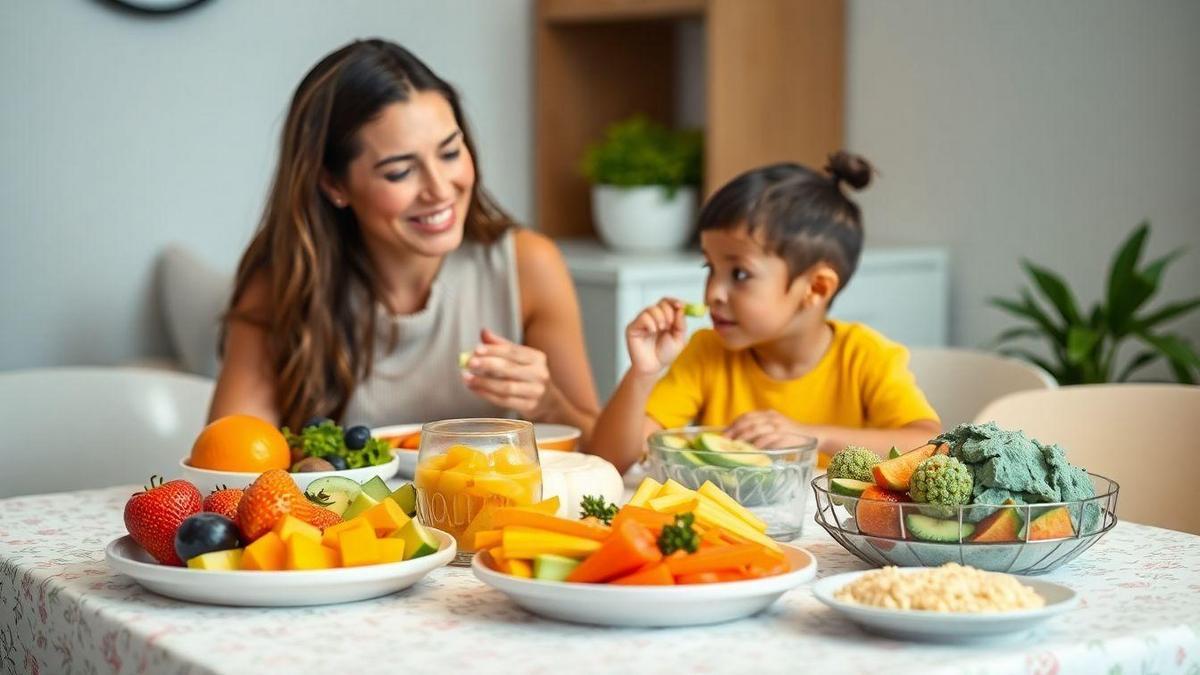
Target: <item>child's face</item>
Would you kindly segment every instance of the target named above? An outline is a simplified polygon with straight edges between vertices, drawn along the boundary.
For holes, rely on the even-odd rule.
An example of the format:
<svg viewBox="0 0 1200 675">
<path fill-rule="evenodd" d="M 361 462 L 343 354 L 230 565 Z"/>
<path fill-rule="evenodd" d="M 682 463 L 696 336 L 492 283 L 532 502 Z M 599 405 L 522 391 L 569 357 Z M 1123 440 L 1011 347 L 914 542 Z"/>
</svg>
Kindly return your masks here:
<svg viewBox="0 0 1200 675">
<path fill-rule="evenodd" d="M 714 327 L 729 349 L 737 350 L 784 337 L 804 323 L 798 319 L 802 309 L 811 302 L 812 295 L 807 275 L 802 275 L 789 282 L 789 271 L 783 258 L 766 251 L 759 236 L 751 236 L 745 227 L 723 230 L 709 230 L 701 233 L 701 244 L 709 270 L 705 294 Z M 815 306 L 820 311 L 823 303 Z"/>
</svg>

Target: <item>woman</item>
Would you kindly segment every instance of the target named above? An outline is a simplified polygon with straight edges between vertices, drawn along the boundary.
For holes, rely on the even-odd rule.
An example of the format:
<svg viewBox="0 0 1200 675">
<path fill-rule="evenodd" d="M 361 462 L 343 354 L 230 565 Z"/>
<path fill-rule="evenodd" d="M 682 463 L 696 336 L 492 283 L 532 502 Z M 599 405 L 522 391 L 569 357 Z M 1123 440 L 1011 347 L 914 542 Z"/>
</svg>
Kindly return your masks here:
<svg viewBox="0 0 1200 675">
<path fill-rule="evenodd" d="M 209 417 L 248 413 L 296 429 L 312 416 L 328 416 L 350 424 L 378 425 L 464 416 L 500 416 L 512 412 L 531 420 L 572 424 L 589 436 L 599 406 L 585 354 L 577 299 L 564 263 L 552 241 L 515 225 L 481 188 L 473 147 L 456 91 L 403 47 L 380 40 L 357 41 L 325 57 L 302 80 L 291 102 L 283 132 L 279 162 L 260 228 L 240 262 L 224 336 L 224 359 Z M 460 370 L 459 353 L 469 350 L 472 354 Z"/>
</svg>

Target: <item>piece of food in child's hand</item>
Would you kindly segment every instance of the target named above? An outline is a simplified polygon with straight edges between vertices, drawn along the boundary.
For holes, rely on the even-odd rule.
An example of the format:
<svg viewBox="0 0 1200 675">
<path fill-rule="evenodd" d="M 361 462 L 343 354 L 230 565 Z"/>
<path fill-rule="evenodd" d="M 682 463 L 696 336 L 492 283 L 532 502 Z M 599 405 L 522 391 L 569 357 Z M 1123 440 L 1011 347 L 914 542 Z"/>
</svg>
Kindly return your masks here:
<svg viewBox="0 0 1200 675">
<path fill-rule="evenodd" d="M 461 351 L 458 357 L 458 364 L 459 368 L 465 370 L 470 359 L 472 355 L 472 351 Z"/>
<path fill-rule="evenodd" d="M 707 306 L 702 303 L 686 303 L 684 306 L 684 314 L 691 317 L 703 317 L 707 312 Z"/>
</svg>

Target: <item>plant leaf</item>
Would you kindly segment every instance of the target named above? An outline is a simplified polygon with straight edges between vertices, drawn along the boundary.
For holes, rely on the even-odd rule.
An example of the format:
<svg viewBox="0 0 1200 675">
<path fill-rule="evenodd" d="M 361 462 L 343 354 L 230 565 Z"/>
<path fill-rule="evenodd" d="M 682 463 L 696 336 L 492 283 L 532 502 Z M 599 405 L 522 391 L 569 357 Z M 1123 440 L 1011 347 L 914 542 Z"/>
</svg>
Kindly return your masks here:
<svg viewBox="0 0 1200 675">
<path fill-rule="evenodd" d="M 1140 319 L 1135 320 L 1135 326 L 1137 330 L 1144 331 L 1158 324 L 1180 316 L 1200 307 L 1200 296 L 1182 302 L 1174 303 L 1164 306 L 1151 314 Z"/>
<path fill-rule="evenodd" d="M 1154 335 L 1141 330 L 1137 335 L 1141 340 L 1154 348 L 1173 363 L 1191 367 L 1200 368 L 1200 358 L 1191 347 L 1190 343 L 1173 334 L 1161 335 Z"/>
<path fill-rule="evenodd" d="M 1037 328 L 1024 326 L 1020 326 L 1004 330 L 992 343 L 993 347 L 1011 340 L 1023 337 L 1040 337 L 1044 335 L 1042 331 Z"/>
<path fill-rule="evenodd" d="M 1081 326 L 1073 326 L 1068 330 L 1067 343 L 1067 360 L 1074 365 L 1082 365 L 1090 361 L 1093 366 L 1098 364 L 1099 359 L 1089 359 L 1094 349 L 1101 341 L 1103 334 Z"/>
<path fill-rule="evenodd" d="M 1196 384 L 1196 380 L 1187 366 L 1171 361 L 1169 364 L 1179 383 L 1192 385 Z"/>
<path fill-rule="evenodd" d="M 1034 280 L 1037 286 L 1057 310 L 1069 327 L 1083 322 L 1073 294 L 1065 282 L 1059 275 L 1048 269 L 1040 267 L 1027 260 L 1023 260 L 1022 265 L 1026 271 Z"/>
<path fill-rule="evenodd" d="M 1141 352 L 1128 364 L 1125 367 L 1118 376 L 1116 382 L 1125 382 L 1136 371 L 1144 367 L 1162 356 L 1159 352 L 1147 350 Z"/>
<path fill-rule="evenodd" d="M 1145 287 L 1149 281 L 1137 273 L 1136 267 L 1149 232 L 1149 222 L 1143 221 L 1120 248 L 1112 263 L 1108 281 L 1107 299 L 1109 323 L 1117 335 L 1123 335 L 1130 316 L 1139 303 L 1135 302 L 1136 297 L 1147 294 Z"/>
<path fill-rule="evenodd" d="M 1186 249 L 1182 248 L 1178 248 L 1149 264 L 1145 269 L 1141 271 L 1141 275 L 1155 287 L 1157 288 L 1165 268 L 1172 262 L 1184 254 Z"/>
</svg>

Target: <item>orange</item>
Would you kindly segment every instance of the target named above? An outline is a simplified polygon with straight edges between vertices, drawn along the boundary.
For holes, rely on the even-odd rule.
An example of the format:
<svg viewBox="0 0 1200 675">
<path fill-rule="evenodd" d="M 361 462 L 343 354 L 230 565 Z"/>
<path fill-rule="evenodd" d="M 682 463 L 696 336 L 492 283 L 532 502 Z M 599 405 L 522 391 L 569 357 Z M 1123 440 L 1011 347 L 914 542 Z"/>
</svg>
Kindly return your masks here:
<svg viewBox="0 0 1200 675">
<path fill-rule="evenodd" d="M 280 431 L 271 424 L 257 417 L 246 415 L 231 415 L 216 420 L 204 428 L 194 443 L 189 462 L 192 467 L 212 470 L 260 473 L 272 469 L 287 469 L 290 465 L 290 451 L 286 440 Z"/>
</svg>

